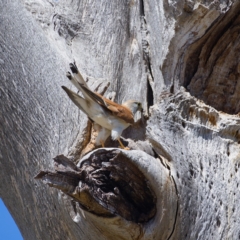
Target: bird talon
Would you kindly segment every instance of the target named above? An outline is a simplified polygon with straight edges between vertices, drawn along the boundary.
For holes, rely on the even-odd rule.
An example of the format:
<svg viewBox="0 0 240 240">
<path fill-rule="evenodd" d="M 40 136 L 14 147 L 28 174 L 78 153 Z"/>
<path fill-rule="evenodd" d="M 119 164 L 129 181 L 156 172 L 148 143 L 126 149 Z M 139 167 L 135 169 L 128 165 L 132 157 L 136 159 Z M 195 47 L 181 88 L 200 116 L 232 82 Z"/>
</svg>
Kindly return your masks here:
<svg viewBox="0 0 240 240">
<path fill-rule="evenodd" d="M 119 144 L 121 145 L 118 147 L 124 150 L 130 150 L 130 148 L 124 146 L 121 141 L 122 140 L 118 139 Z"/>
<path fill-rule="evenodd" d="M 124 150 L 130 150 L 130 148 L 128 147 L 122 147 L 120 146 L 118 147 Z"/>
</svg>

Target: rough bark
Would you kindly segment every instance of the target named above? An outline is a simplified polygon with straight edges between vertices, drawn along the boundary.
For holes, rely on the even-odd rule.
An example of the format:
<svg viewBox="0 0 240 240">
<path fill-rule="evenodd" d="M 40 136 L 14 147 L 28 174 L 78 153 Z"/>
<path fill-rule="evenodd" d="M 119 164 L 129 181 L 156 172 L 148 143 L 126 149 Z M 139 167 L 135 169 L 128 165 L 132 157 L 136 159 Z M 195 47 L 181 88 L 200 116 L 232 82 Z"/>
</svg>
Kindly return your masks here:
<svg viewBox="0 0 240 240">
<path fill-rule="evenodd" d="M 14 0 L 0 2 L 0 170 L 0 196 L 8 207 L 25 239 L 239 239 L 239 223 L 239 164 L 240 121 L 239 114 L 239 39 L 240 1 L 190 1 L 119 1 L 79 1 Z M 87 152 L 94 147 L 95 131 L 88 119 L 71 102 L 61 89 L 61 85 L 71 86 L 64 74 L 73 58 L 91 88 L 120 103 L 131 98 L 143 101 L 145 120 L 136 115 L 136 124 L 123 132 L 124 143 L 129 145 L 130 151 L 108 148 Z M 106 145 L 110 147 L 118 147 L 109 139 Z M 36 175 L 54 189 L 35 179 Z"/>
</svg>

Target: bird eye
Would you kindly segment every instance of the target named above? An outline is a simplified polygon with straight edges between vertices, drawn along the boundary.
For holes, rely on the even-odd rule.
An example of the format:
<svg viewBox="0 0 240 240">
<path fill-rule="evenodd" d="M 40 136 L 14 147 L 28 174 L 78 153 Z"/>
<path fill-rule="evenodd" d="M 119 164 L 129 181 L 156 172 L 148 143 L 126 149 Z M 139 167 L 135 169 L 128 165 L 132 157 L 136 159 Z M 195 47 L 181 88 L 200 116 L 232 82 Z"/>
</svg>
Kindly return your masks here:
<svg viewBox="0 0 240 240">
<path fill-rule="evenodd" d="M 137 104 L 138 104 L 138 109 L 140 109 L 141 111 L 142 107 L 142 105 L 139 101 Z"/>
</svg>

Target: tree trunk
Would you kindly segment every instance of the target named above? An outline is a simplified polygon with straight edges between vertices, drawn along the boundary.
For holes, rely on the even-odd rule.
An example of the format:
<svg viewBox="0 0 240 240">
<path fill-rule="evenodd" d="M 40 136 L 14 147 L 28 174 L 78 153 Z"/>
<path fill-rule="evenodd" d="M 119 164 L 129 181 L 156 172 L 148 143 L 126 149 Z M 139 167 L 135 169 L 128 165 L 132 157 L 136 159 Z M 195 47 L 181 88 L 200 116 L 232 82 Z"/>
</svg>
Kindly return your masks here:
<svg viewBox="0 0 240 240">
<path fill-rule="evenodd" d="M 239 112 L 240 70 L 239 59 L 240 39 L 239 35 L 240 1 L 203 1 L 197 0 L 163 1 L 111 1 L 69 0 L 63 1 L 29 0 L 0 2 L 0 140 L 0 196 L 10 211 L 25 239 L 177 239 L 240 239 L 239 196 L 237 189 L 240 182 L 239 168 L 240 164 L 240 123 Z M 70 100 L 61 88 L 63 84 L 75 91 L 65 76 L 73 59 L 91 88 L 120 103 L 129 99 L 135 99 L 143 103 L 145 119 L 137 115 L 135 124 L 124 131 L 124 143 L 129 145 L 130 151 L 117 149 L 117 144 L 109 139 L 106 144 L 108 148 L 94 150 L 94 132 L 91 122 Z"/>
</svg>

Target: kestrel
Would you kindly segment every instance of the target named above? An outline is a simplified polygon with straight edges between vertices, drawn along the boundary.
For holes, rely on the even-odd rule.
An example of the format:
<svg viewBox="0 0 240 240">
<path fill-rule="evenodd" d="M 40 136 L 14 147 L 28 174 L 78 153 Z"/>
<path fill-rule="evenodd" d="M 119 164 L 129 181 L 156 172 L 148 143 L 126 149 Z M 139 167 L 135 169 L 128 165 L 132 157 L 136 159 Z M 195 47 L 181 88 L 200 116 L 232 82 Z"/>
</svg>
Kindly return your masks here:
<svg viewBox="0 0 240 240">
<path fill-rule="evenodd" d="M 67 71 L 67 76 L 79 91 L 82 91 L 83 97 L 80 96 L 63 85 L 62 87 L 69 97 L 79 109 L 85 113 L 91 120 L 102 127 L 100 131 L 96 140 L 96 143 L 101 143 L 103 147 L 105 141 L 110 134 L 113 140 L 118 140 L 120 147 L 124 149 L 128 149 L 122 143 L 120 139 L 123 130 L 134 123 L 134 114 L 138 111 L 142 111 L 142 107 L 141 103 L 134 100 L 129 100 L 120 105 L 108 99 L 97 93 L 90 90 L 75 64 L 71 62 L 70 67 L 72 74 Z"/>
</svg>

